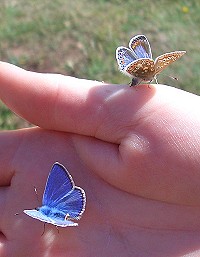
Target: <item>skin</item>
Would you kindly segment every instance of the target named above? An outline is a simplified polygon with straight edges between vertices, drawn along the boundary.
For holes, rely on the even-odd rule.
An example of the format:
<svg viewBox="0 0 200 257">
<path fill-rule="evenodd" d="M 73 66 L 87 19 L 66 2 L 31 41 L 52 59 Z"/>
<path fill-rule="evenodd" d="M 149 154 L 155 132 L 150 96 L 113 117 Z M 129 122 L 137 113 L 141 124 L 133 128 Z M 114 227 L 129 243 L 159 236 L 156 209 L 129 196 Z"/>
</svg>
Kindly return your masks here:
<svg viewBox="0 0 200 257">
<path fill-rule="evenodd" d="M 165 85 L 141 85 L 131 88 L 126 85 L 111 85 L 95 81 L 84 80 L 55 74 L 42 74 L 26 71 L 6 63 L 0 63 L 0 98 L 13 111 L 38 127 L 13 131 L 0 131 L 0 138 L 0 243 L 0 257 L 38 257 L 42 256 L 71 257 L 124 257 L 133 256 L 151 257 L 200 256 L 200 134 L 200 102 L 198 96 Z M 40 205 L 46 180 L 51 167 L 56 160 L 62 163 L 72 175 L 77 186 L 81 186 L 86 191 L 87 201 L 86 210 L 77 227 L 60 228 L 58 232 L 55 226 L 47 224 L 42 237 L 43 223 L 30 217 L 23 213 L 23 209 L 32 209 Z M 37 189 L 37 196 L 34 190 L 34 185 Z"/>
</svg>

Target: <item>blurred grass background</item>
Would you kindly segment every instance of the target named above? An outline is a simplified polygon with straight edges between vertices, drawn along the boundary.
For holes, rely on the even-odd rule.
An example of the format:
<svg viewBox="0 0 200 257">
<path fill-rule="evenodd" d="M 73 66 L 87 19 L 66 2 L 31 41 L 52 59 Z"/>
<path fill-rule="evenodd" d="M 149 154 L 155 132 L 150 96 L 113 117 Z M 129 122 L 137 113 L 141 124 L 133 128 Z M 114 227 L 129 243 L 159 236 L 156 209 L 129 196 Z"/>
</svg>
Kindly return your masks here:
<svg viewBox="0 0 200 257">
<path fill-rule="evenodd" d="M 154 58 L 163 53 L 178 50 L 186 50 L 187 54 L 166 69 L 163 74 L 177 77 L 179 81 L 175 81 L 165 76 L 159 76 L 159 82 L 171 85 L 199 95 L 200 91 L 199 79 L 200 75 L 200 0 L 185 1 L 179 0 L 175 1 L 169 0 L 150 1 L 146 0 L 94 0 L 64 0 L 44 1 L 36 0 L 31 1 L 21 0 L 1 0 L 0 7 L 0 60 L 8 62 L 32 71 L 65 74 L 77 77 L 98 80 L 113 83 L 129 83 L 130 79 L 119 72 L 115 58 L 115 50 L 119 45 L 127 46 L 131 37 L 137 34 L 145 34 L 150 41 Z M 0 129 L 11 129 L 23 127 L 30 125 L 9 111 L 4 105 L 0 102 Z"/>
</svg>

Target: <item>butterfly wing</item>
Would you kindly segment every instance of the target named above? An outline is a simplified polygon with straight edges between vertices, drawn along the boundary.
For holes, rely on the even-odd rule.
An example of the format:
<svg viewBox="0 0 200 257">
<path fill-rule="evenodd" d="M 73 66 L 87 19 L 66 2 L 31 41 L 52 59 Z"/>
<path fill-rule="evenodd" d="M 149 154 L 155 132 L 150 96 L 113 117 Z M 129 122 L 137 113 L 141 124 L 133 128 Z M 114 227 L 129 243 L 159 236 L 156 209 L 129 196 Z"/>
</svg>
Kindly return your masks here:
<svg viewBox="0 0 200 257">
<path fill-rule="evenodd" d="M 136 56 L 134 56 L 133 52 L 129 49 L 125 47 L 121 46 L 116 49 L 116 58 L 120 71 L 124 73 L 124 74 L 129 76 L 132 77 L 131 75 L 126 73 L 125 68 L 131 63 L 135 60 L 136 60 Z"/>
<path fill-rule="evenodd" d="M 147 58 L 152 59 L 151 47 L 150 46 L 148 39 L 143 35 L 137 35 L 131 39 L 129 43 L 129 47 L 133 52 L 136 58 L 138 59 L 143 58 Z"/>
<path fill-rule="evenodd" d="M 159 73 L 172 63 L 176 61 L 178 59 L 187 52 L 185 51 L 176 51 L 174 52 L 166 53 L 157 57 L 155 60 L 155 75 Z"/>
<path fill-rule="evenodd" d="M 126 72 L 139 79 L 144 81 L 149 81 L 153 79 L 155 71 L 154 62 L 152 59 L 143 58 L 143 59 L 141 58 L 129 64 L 126 68 Z"/>
<path fill-rule="evenodd" d="M 56 202 L 58 199 L 62 199 L 65 195 L 70 193 L 73 189 L 75 185 L 71 176 L 64 166 L 59 163 L 56 162 L 53 166 L 49 174 L 45 188 L 42 204 L 50 207 L 54 207 L 56 206 Z"/>
<path fill-rule="evenodd" d="M 76 219 L 80 218 L 85 209 L 86 201 L 86 196 L 84 191 L 81 187 L 76 187 L 73 180 L 71 176 L 64 166 L 58 163 L 55 163 L 52 168 L 49 175 L 45 189 L 42 205 L 50 207 L 58 210 L 58 212 L 62 212 L 68 214 L 69 218 Z"/>
<path fill-rule="evenodd" d="M 58 199 L 55 204 L 56 206 L 55 208 L 59 211 L 65 213 L 69 216 L 70 219 L 80 219 L 81 216 L 84 211 L 85 211 L 86 199 L 85 193 L 83 189 L 79 187 L 75 187 L 73 191 L 70 192 L 70 194 L 66 194 L 63 198 Z"/>
<path fill-rule="evenodd" d="M 24 213 L 31 217 L 35 219 L 37 219 L 43 222 L 52 224 L 58 226 L 64 227 L 69 226 L 77 226 L 78 224 L 79 223 L 74 223 L 74 222 L 70 220 L 66 220 L 54 219 L 56 218 L 52 219 L 52 218 L 45 215 L 44 214 L 37 210 L 24 210 Z"/>
</svg>

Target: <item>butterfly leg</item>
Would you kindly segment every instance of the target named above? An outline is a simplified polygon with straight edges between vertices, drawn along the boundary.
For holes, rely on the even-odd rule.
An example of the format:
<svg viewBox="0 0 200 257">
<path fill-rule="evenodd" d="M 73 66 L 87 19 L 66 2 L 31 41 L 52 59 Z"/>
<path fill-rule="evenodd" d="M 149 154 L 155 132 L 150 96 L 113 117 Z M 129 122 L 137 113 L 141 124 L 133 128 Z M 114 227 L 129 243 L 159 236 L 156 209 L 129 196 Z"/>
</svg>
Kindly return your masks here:
<svg viewBox="0 0 200 257">
<path fill-rule="evenodd" d="M 56 228 L 59 235 L 59 229 L 57 225 Z"/>
<path fill-rule="evenodd" d="M 45 224 L 44 222 L 43 231 L 41 235 L 42 237 L 44 235 L 45 231 L 46 222 Z"/>
<path fill-rule="evenodd" d="M 154 77 L 156 84 L 159 84 L 156 76 Z"/>
<path fill-rule="evenodd" d="M 148 84 L 148 88 L 150 88 L 151 90 L 150 84 L 153 80 L 153 79 L 149 81 Z"/>
</svg>

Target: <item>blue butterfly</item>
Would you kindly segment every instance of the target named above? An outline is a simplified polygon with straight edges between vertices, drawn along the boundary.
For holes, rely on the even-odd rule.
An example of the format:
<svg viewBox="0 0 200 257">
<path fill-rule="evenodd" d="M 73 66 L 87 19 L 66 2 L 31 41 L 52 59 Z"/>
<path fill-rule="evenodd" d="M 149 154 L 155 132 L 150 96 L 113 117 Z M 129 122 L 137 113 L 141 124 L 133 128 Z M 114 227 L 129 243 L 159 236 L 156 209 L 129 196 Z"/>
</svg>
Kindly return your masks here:
<svg viewBox="0 0 200 257">
<path fill-rule="evenodd" d="M 43 222 L 52 224 L 58 226 L 64 227 L 69 226 L 75 226 L 79 225 L 71 220 L 80 220 L 81 216 L 85 210 L 86 200 L 86 196 L 84 191 L 82 188 L 75 186 L 74 182 L 72 177 L 64 166 L 57 162 L 53 166 L 50 172 L 46 183 L 45 190 L 43 195 L 42 206 L 32 210 L 24 210 L 24 214 L 25 213 L 33 218 L 37 219 Z"/>
<path fill-rule="evenodd" d="M 130 40 L 129 44 L 129 48 L 121 46 L 116 49 L 116 58 L 120 71 L 126 75 L 132 78 L 131 86 L 137 85 L 143 82 L 151 82 L 154 78 L 157 83 L 156 77 L 159 73 L 186 53 L 186 51 L 176 51 L 163 54 L 157 57 L 154 62 L 152 58 L 152 54 L 150 45 L 148 40 L 146 36 L 142 35 L 136 35 Z"/>
</svg>

